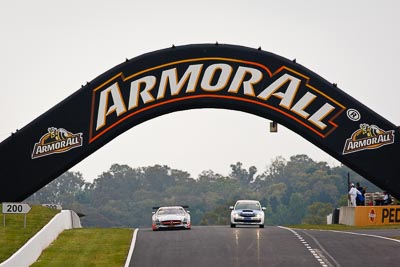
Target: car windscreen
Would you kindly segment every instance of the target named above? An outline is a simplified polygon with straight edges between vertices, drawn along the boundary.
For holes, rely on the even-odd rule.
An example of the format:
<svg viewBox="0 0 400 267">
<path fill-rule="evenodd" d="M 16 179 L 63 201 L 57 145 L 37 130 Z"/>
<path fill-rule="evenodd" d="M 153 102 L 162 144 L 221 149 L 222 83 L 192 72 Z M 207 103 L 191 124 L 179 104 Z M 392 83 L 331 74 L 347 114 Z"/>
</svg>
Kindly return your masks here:
<svg viewBox="0 0 400 267">
<path fill-rule="evenodd" d="M 184 215 L 184 210 L 177 208 L 161 208 L 163 209 L 159 209 L 157 213 L 159 215 L 167 215 L 171 214 L 176 215 Z"/>
<path fill-rule="evenodd" d="M 260 204 L 252 202 L 240 202 L 242 203 L 237 203 L 235 207 L 236 210 L 242 210 L 246 209 L 253 210 L 259 210 L 261 209 Z"/>
</svg>

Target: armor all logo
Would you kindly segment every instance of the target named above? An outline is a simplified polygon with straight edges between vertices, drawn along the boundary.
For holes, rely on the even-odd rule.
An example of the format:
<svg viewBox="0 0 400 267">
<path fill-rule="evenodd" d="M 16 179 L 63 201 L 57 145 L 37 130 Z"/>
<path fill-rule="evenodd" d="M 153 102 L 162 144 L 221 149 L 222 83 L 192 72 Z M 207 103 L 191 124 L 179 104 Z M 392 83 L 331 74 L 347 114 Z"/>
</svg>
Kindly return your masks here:
<svg viewBox="0 0 400 267">
<path fill-rule="evenodd" d="M 368 149 L 376 149 L 385 145 L 394 144 L 394 130 L 386 131 L 382 129 L 375 125 L 370 125 L 365 123 L 361 123 L 359 129 L 354 132 L 351 137 L 347 139 L 343 150 L 343 154 L 347 154 Z"/>
<path fill-rule="evenodd" d="M 45 156 L 56 153 L 63 153 L 72 149 L 78 147 L 82 146 L 83 142 L 82 133 L 74 134 L 62 128 L 48 127 L 48 133 L 44 134 L 40 139 L 39 142 L 35 143 L 32 155 L 32 159 L 33 159 Z"/>
</svg>

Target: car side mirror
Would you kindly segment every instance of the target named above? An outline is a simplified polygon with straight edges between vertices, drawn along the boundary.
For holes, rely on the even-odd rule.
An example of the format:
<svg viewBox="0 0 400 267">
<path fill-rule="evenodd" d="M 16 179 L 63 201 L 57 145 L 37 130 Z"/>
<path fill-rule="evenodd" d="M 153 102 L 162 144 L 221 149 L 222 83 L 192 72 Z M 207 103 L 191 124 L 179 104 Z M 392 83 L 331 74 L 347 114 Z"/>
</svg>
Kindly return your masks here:
<svg viewBox="0 0 400 267">
<path fill-rule="evenodd" d="M 190 211 L 188 210 L 185 212 L 190 213 Z"/>
<path fill-rule="evenodd" d="M 265 211 L 266 209 L 266 207 L 262 207 L 262 210 Z"/>
<path fill-rule="evenodd" d="M 153 216 L 155 213 L 153 210 L 152 212 Z"/>
<path fill-rule="evenodd" d="M 230 206 L 229 209 L 232 210 L 235 208 L 232 206 Z"/>
</svg>

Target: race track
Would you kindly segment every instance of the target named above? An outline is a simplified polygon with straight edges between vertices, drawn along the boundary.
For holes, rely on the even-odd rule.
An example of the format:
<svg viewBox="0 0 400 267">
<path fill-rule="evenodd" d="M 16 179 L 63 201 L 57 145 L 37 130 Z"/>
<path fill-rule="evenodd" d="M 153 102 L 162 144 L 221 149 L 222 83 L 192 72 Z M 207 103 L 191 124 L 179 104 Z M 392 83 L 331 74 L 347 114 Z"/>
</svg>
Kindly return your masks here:
<svg viewBox="0 0 400 267">
<path fill-rule="evenodd" d="M 400 236 L 400 230 L 360 231 L 356 233 L 310 230 L 291 229 L 280 227 L 267 226 L 263 229 L 248 227 L 231 228 L 227 226 L 198 226 L 188 230 L 171 230 L 154 232 L 150 229 L 142 229 L 138 232 L 135 246 L 129 266 L 202 266 L 206 267 L 217 266 L 222 267 L 247 266 L 377 266 L 392 265 L 396 262 L 400 262 L 400 242 L 379 236 Z"/>
</svg>

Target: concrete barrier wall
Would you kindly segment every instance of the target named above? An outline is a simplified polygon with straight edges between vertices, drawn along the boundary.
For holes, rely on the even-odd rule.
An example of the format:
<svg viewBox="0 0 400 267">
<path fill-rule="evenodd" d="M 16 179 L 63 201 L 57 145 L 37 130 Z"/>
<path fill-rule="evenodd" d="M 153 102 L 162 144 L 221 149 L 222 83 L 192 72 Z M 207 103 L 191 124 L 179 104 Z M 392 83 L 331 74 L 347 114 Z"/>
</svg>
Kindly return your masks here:
<svg viewBox="0 0 400 267">
<path fill-rule="evenodd" d="M 58 214 L 45 226 L 22 247 L 8 259 L 2 263 L 0 263 L 0 267 L 20 267 L 29 266 L 35 262 L 39 257 L 44 249 L 46 249 L 58 236 L 62 232 L 67 229 L 78 228 L 82 228 L 78 215 L 74 211 L 68 210 L 63 210 Z"/>
<path fill-rule="evenodd" d="M 355 225 L 355 220 L 354 222 L 355 214 L 355 207 L 340 207 L 340 213 L 339 220 L 339 224 L 350 225 Z"/>
</svg>

